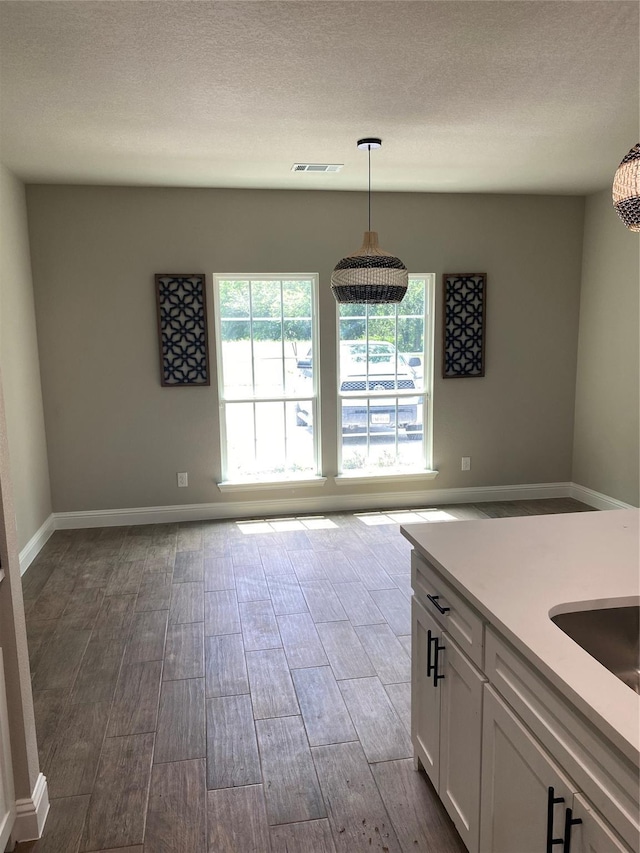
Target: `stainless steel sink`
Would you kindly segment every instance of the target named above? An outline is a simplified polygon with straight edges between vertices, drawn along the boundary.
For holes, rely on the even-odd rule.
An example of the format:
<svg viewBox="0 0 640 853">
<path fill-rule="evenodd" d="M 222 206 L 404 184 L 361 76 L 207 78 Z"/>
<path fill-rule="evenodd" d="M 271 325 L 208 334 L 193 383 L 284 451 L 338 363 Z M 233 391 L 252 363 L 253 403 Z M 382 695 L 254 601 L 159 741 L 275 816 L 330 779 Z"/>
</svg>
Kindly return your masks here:
<svg viewBox="0 0 640 853">
<path fill-rule="evenodd" d="M 610 671 L 637 693 L 640 693 L 640 605 L 597 609 L 574 612 L 561 613 L 551 617 L 552 621 L 566 634 Z"/>
</svg>

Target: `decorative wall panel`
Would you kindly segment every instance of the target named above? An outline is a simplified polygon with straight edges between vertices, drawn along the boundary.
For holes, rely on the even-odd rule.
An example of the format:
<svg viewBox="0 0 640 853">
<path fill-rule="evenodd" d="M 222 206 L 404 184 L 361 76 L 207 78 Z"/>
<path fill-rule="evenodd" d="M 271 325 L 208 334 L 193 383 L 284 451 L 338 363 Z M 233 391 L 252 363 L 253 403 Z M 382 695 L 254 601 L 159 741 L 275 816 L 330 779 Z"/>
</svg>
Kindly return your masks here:
<svg viewBox="0 0 640 853">
<path fill-rule="evenodd" d="M 443 345 L 442 374 L 443 378 L 478 377 L 484 376 L 485 368 L 486 275 L 487 274 L 443 274 Z"/>
<path fill-rule="evenodd" d="M 193 386 L 210 384 L 209 372 L 205 278 L 204 274 L 156 274 L 155 279 L 160 356 L 161 382 L 162 386 Z"/>
</svg>

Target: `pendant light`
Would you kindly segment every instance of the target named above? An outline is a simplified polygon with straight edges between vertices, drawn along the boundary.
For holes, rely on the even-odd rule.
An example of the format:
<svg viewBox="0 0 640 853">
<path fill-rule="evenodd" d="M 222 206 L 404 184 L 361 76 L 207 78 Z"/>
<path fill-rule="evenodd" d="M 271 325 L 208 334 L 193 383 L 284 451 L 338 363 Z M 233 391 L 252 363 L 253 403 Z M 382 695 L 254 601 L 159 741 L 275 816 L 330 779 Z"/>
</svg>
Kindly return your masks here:
<svg viewBox="0 0 640 853">
<path fill-rule="evenodd" d="M 637 143 L 622 160 L 615 174 L 612 193 L 614 208 L 628 229 L 636 232 L 640 232 L 640 143 Z"/>
<path fill-rule="evenodd" d="M 364 138 L 357 141 L 357 148 L 368 150 L 369 166 L 368 207 L 368 231 L 365 232 L 362 246 L 357 251 L 339 261 L 332 274 L 331 281 L 332 291 L 337 302 L 342 303 L 400 303 L 408 290 L 408 272 L 402 260 L 379 248 L 377 232 L 371 230 L 371 150 L 380 148 L 383 142 L 378 138 Z"/>
</svg>

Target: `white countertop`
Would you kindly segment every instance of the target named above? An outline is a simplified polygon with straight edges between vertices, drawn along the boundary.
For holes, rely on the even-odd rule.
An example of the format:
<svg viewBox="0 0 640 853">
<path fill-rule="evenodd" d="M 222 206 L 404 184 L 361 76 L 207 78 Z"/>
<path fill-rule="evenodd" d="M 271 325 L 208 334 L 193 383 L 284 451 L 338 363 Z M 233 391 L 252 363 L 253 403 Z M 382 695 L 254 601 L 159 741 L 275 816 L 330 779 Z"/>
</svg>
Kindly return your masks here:
<svg viewBox="0 0 640 853">
<path fill-rule="evenodd" d="M 640 510 L 615 510 L 611 511 L 403 525 L 401 532 L 428 561 L 615 745 L 638 767 L 640 763 L 640 696 L 588 654 L 551 621 L 548 614 L 604 606 L 614 598 L 618 607 L 640 603 Z"/>
</svg>

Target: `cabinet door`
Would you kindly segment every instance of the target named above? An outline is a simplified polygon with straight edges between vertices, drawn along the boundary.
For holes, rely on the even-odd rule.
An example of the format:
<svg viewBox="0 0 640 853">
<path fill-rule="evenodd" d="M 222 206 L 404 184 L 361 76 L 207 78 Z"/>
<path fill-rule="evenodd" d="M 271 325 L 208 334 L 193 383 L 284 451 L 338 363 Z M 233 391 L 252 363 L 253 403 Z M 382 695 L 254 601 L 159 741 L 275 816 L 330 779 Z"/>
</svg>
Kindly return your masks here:
<svg viewBox="0 0 640 853">
<path fill-rule="evenodd" d="M 443 633 L 441 645 L 445 646 L 438 656 L 439 672 L 445 676 L 439 683 L 441 694 L 440 768 L 438 792 L 443 803 L 470 853 L 477 853 L 479 842 L 481 755 L 483 685 L 486 680 L 461 651 L 447 633 Z"/>
<path fill-rule="evenodd" d="M 573 785 L 538 742 L 519 721 L 489 685 L 484 685 L 481 797 L 480 846 L 481 853 L 539 853 L 547 849 L 548 834 L 554 839 L 563 839 L 565 808 L 572 803 Z M 549 816 L 549 788 L 553 788 L 553 795 L 562 801 L 552 804 Z M 561 842 L 552 849 L 562 849 Z"/>
<path fill-rule="evenodd" d="M 629 853 L 629 848 L 620 841 L 589 802 L 580 794 L 575 794 L 573 798 L 573 819 L 580 819 L 583 823 L 571 826 L 570 845 L 570 853 Z"/>
<path fill-rule="evenodd" d="M 0 850 L 4 850 L 12 830 L 15 814 L 15 804 L 8 725 L 5 686 L 2 651 L 0 648 Z"/>
<path fill-rule="evenodd" d="M 411 717 L 412 740 L 415 753 L 437 790 L 439 775 L 440 703 L 441 687 L 434 687 L 432 675 L 428 675 L 428 662 L 431 658 L 428 639 L 428 632 L 440 638 L 441 630 L 433 618 L 427 613 L 414 596 L 412 600 L 412 684 Z"/>
</svg>

